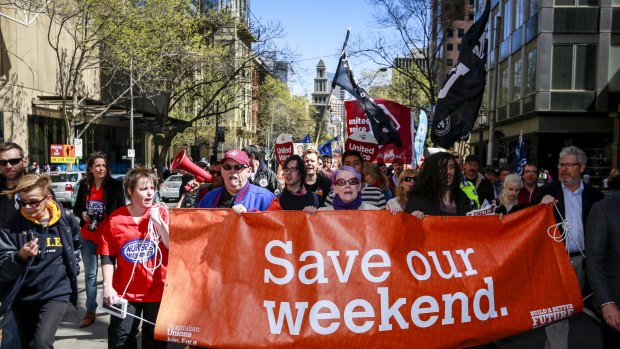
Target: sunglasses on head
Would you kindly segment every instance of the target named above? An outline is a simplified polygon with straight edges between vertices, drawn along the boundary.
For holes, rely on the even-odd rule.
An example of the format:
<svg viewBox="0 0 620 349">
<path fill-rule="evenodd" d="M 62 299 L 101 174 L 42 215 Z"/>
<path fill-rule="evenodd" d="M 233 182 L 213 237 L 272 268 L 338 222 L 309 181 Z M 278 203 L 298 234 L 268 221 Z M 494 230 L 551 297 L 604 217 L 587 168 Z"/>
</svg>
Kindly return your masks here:
<svg viewBox="0 0 620 349">
<path fill-rule="evenodd" d="M 415 180 L 415 177 L 411 176 L 405 176 L 407 177 L 403 177 L 403 181 L 406 182 L 411 182 Z"/>
<path fill-rule="evenodd" d="M 345 186 L 347 183 L 351 185 L 358 185 L 360 181 L 356 178 L 352 178 L 347 180 L 343 179 L 337 179 L 336 181 L 336 185 L 339 186 Z"/>
<path fill-rule="evenodd" d="M 246 165 L 236 164 L 235 165 L 225 164 L 226 165 L 222 165 L 222 169 L 229 171 L 233 169 L 233 167 L 235 171 L 240 171 L 247 167 Z"/>
<path fill-rule="evenodd" d="M 221 171 L 210 170 L 209 173 L 213 176 L 221 176 Z"/>
<path fill-rule="evenodd" d="M 17 198 L 19 199 L 16 199 L 17 204 L 21 207 L 24 207 L 29 206 L 33 208 L 38 207 L 41 203 L 42 202 L 48 198 L 46 197 L 42 198 L 44 199 L 38 200 L 31 200 L 27 201 Z"/>
<path fill-rule="evenodd" d="M 15 158 L 11 159 L 5 160 L 0 160 L 0 166 L 7 166 L 7 164 L 12 164 L 10 165 L 14 166 L 21 162 L 22 160 L 22 158 Z"/>
</svg>

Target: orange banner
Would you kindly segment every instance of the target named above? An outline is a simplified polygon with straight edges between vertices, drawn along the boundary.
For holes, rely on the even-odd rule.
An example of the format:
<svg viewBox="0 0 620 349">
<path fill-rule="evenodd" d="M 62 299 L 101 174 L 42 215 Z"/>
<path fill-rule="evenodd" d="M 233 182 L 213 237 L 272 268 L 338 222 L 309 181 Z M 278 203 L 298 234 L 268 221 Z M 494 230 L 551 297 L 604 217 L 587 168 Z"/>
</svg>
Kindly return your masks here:
<svg viewBox="0 0 620 349">
<path fill-rule="evenodd" d="M 173 209 L 171 214 L 170 249 L 167 282 L 155 330 L 157 339 L 215 348 L 411 348 L 454 348 L 481 344 L 541 326 L 582 311 L 583 306 L 576 278 L 562 244 L 548 237 L 546 228 L 555 223 L 551 206 L 536 206 L 499 219 L 495 216 L 477 217 L 426 217 L 422 222 L 407 214 L 392 216 L 386 211 L 330 211 L 309 215 L 303 212 L 283 211 L 238 215 L 229 210 Z"/>
</svg>

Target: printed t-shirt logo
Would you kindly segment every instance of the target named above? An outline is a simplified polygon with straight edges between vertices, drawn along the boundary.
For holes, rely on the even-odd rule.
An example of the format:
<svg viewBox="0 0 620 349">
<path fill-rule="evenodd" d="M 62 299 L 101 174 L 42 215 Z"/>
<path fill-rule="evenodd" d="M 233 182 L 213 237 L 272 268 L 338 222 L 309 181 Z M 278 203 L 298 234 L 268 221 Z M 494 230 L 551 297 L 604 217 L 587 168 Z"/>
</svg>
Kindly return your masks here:
<svg viewBox="0 0 620 349">
<path fill-rule="evenodd" d="M 154 258 L 156 251 L 156 246 L 154 242 L 150 240 L 138 239 L 134 239 L 124 244 L 121 250 L 121 254 L 127 261 L 132 262 L 142 263 Z"/>
</svg>

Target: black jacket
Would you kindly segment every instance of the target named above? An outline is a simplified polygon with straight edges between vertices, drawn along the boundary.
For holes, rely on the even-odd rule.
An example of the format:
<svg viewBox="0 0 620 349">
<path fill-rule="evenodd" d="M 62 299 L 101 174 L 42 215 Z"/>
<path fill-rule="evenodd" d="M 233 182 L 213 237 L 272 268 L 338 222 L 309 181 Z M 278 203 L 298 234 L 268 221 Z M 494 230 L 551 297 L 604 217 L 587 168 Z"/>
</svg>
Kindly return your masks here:
<svg viewBox="0 0 620 349">
<path fill-rule="evenodd" d="M 16 254 L 22 246 L 30 240 L 35 233 L 43 233 L 46 229 L 51 230 L 60 237 L 63 248 L 63 259 L 71 289 L 70 302 L 77 307 L 78 290 L 77 285 L 77 263 L 74 252 L 80 240 L 75 234 L 75 229 L 72 229 L 71 225 L 62 206 L 58 204 L 61 214 L 60 219 L 47 228 L 28 220 L 19 213 L 5 228 L 0 229 L 0 302 L 0 317 L 11 309 L 14 301 L 22 286 L 34 261 L 33 256 L 25 262 Z"/>
<path fill-rule="evenodd" d="M 125 206 L 125 197 L 122 182 L 111 177 L 103 182 L 104 191 L 103 189 L 103 199 L 105 202 L 106 212 L 108 216 L 118 208 Z M 86 200 L 88 193 L 86 182 L 86 177 L 80 181 L 80 183 L 73 211 L 75 215 L 80 221 L 80 226 L 83 227 L 86 223 L 83 219 L 82 214 L 86 209 Z"/>
<path fill-rule="evenodd" d="M 425 199 L 413 193 L 409 197 L 404 211 L 407 213 L 411 213 L 415 211 L 420 211 L 427 215 L 443 216 L 448 215 L 444 212 L 442 212 L 439 205 L 432 205 L 428 203 Z M 471 202 L 465 193 L 458 189 L 457 193 L 457 197 L 455 198 L 456 208 L 456 216 L 465 216 L 467 212 L 469 212 L 471 208 Z"/>
<path fill-rule="evenodd" d="M 253 180 L 250 183 L 267 189 L 273 193 L 277 196 L 281 193 L 281 187 L 275 172 L 268 168 L 265 163 L 261 161 Z"/>
</svg>

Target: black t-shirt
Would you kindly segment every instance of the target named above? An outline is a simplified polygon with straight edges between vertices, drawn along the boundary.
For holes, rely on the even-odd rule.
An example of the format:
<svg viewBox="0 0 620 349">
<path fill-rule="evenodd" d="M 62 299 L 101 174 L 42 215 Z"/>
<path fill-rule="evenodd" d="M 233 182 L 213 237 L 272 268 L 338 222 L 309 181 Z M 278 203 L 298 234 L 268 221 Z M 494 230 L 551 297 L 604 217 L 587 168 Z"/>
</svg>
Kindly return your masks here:
<svg viewBox="0 0 620 349">
<path fill-rule="evenodd" d="M 232 195 L 224 188 L 221 195 L 218 204 L 217 202 L 217 207 L 220 208 L 231 208 L 234 204 L 234 195 Z"/>
<path fill-rule="evenodd" d="M 302 196 L 293 195 L 288 189 L 284 188 L 279 197 L 279 201 L 281 206 L 283 210 L 302 210 L 308 206 L 320 207 L 320 197 L 316 194 L 309 190 L 307 190 L 306 194 Z"/>
<path fill-rule="evenodd" d="M 305 183 L 305 186 L 307 190 L 314 192 L 319 196 L 321 200 L 320 204 L 323 206 L 325 199 L 328 195 L 331 189 L 331 181 L 320 173 L 317 175 L 317 179 L 313 185 Z"/>
</svg>

